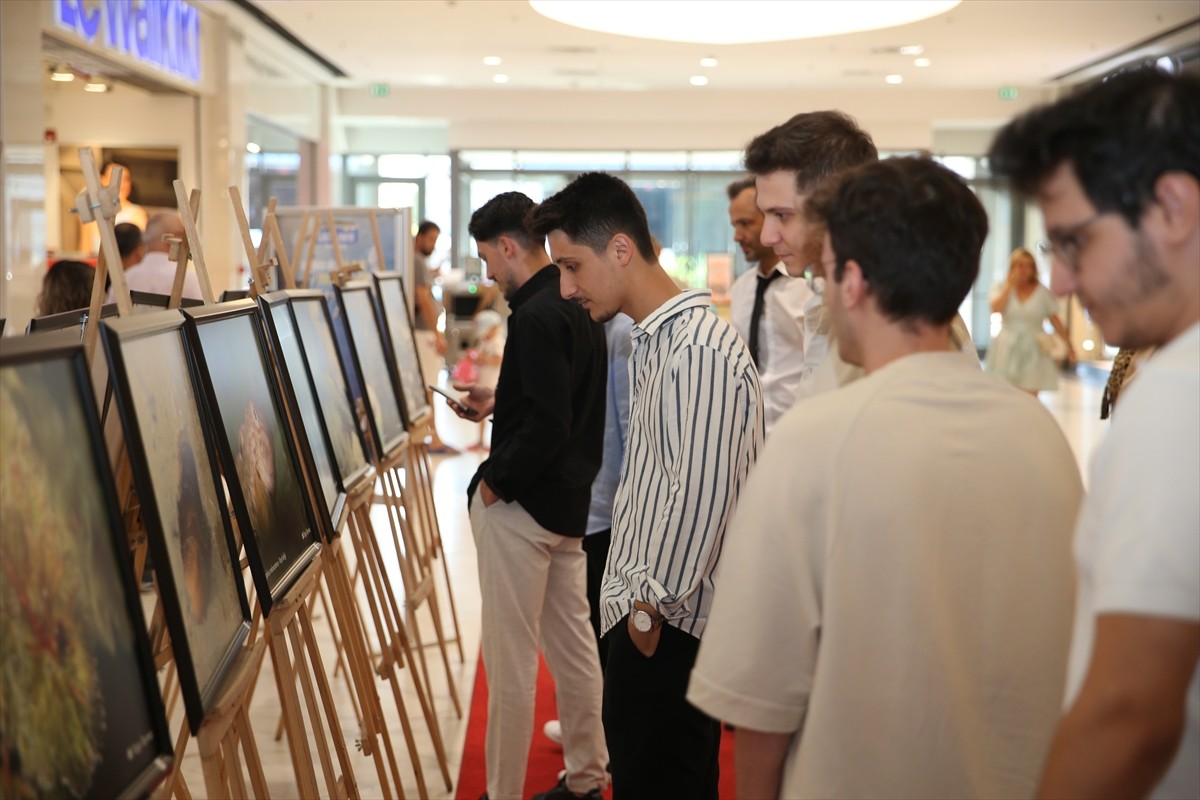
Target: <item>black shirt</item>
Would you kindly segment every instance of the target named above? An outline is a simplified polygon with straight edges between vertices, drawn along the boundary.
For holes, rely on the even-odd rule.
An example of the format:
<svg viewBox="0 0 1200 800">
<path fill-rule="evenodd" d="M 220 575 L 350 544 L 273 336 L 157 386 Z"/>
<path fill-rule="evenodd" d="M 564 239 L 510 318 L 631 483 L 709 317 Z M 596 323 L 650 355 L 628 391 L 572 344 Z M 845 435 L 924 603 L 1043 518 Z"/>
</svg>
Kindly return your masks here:
<svg viewBox="0 0 1200 800">
<path fill-rule="evenodd" d="M 585 310 L 561 297 L 559 269 L 553 263 L 538 271 L 508 299 L 512 310 L 495 397 L 491 454 L 478 470 L 468 489 L 469 500 L 482 478 L 503 501 L 517 502 L 545 529 L 564 536 L 583 536 L 586 528 L 592 484 L 602 460 L 607 364 L 606 341 L 603 326 L 593 321 Z"/>
</svg>

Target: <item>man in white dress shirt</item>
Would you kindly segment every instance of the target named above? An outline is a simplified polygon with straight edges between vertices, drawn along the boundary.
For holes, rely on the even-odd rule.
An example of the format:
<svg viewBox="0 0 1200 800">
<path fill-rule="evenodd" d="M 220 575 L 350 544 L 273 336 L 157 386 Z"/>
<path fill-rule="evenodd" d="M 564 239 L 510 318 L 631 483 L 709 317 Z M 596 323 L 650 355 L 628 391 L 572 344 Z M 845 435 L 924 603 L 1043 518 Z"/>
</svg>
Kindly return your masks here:
<svg viewBox="0 0 1200 800">
<path fill-rule="evenodd" d="M 1056 734 L 1039 791 L 1040 797 L 1200 797 L 1200 290 L 1200 79 L 1193 75 L 1174 76 L 1151 69 L 1126 72 L 1018 118 L 998 134 L 989 157 L 994 173 L 1010 179 L 1041 206 L 1053 258 L 1051 287 L 1057 295 L 1076 294 L 1109 344 L 1138 350 L 1157 348 L 1122 394 L 1109 434 L 1093 456 L 1088 494 L 1075 527 L 1075 551 L 1080 576 L 1067 685 L 1067 709 Z"/>
<path fill-rule="evenodd" d="M 699 708 L 736 725 L 739 798 L 1024 797 L 1031 795 L 1054 727 L 1070 633 L 1072 596 L 1070 529 L 1083 490 L 1074 456 L 1056 422 L 1039 403 L 971 363 L 950 347 L 949 324 L 977 277 L 987 213 L 963 180 L 931 160 L 906 158 L 872 163 L 850 170 L 826 199 L 811 200 L 828 223 L 822 257 L 835 342 L 844 361 L 864 367 L 867 376 L 835 392 L 806 399 L 779 422 L 743 494 L 729 535 L 708 631 L 693 672 L 688 696 Z"/>
<path fill-rule="evenodd" d="M 140 263 L 129 268 L 126 273 L 126 280 L 130 290 L 166 295 L 170 295 L 174 284 L 176 265 L 169 257 L 170 244 L 163 240 L 164 236 L 183 238 L 185 234 L 181 218 L 176 212 L 159 212 L 150 217 L 144 235 L 145 255 Z M 181 297 L 202 300 L 202 294 L 197 275 L 189 266 L 186 273 Z"/>
<path fill-rule="evenodd" d="M 607 321 L 622 311 L 634 320 L 631 368 L 632 397 L 627 443 L 614 505 L 611 546 L 601 589 L 602 634 L 608 637 L 608 659 L 604 682 L 603 718 L 611 757 L 614 797 L 625 800 L 673 797 L 716 800 L 720 725 L 684 700 L 687 682 L 707 620 L 727 524 L 762 440 L 762 406 L 758 377 L 745 344 L 729 324 L 710 312 L 708 291 L 681 291 L 656 260 L 644 210 L 633 191 L 619 179 L 605 173 L 585 173 L 535 209 L 529 226 L 536 235 L 548 235 L 551 254 L 562 271 L 561 294 L 583 306 L 596 321 Z"/>
<path fill-rule="evenodd" d="M 805 344 L 804 307 L 815 296 L 806 281 L 790 277 L 775 252 L 759 240 L 764 217 L 756 204 L 755 178 L 737 180 L 728 186 L 730 220 L 734 230 L 734 236 L 751 268 L 737 278 L 731 289 L 730 321 L 749 347 L 760 377 L 764 404 L 764 430 L 769 434 L 774 422 L 795 403 L 803 369 Z"/>
</svg>

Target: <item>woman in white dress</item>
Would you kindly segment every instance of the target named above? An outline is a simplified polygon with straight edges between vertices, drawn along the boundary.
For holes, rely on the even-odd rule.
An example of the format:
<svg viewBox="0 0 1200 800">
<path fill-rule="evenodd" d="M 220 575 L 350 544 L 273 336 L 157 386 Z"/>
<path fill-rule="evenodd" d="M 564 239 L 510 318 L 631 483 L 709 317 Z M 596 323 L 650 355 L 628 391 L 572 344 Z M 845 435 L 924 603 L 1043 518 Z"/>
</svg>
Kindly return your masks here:
<svg viewBox="0 0 1200 800">
<path fill-rule="evenodd" d="M 1035 396 L 1042 390 L 1058 389 L 1058 367 L 1039 343 L 1044 321 L 1049 320 L 1056 334 L 1066 343 L 1068 363 L 1074 363 L 1075 355 L 1064 326 L 1058 314 L 1058 303 L 1048 289 L 1040 283 L 1035 258 L 1026 248 L 1017 248 L 1012 254 L 1006 282 L 992 292 L 990 303 L 991 311 L 1002 315 L 1002 329 L 993 341 L 987 357 L 987 370 Z"/>
</svg>

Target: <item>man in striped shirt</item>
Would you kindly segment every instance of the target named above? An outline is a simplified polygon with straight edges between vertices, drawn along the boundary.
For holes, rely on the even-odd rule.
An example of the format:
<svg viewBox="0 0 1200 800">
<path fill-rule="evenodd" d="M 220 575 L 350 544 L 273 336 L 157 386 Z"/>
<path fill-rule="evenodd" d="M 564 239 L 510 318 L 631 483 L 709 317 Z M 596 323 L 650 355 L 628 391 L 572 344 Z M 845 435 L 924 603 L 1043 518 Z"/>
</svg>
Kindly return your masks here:
<svg viewBox="0 0 1200 800">
<path fill-rule="evenodd" d="M 634 319 L 631 379 L 633 396 L 626 453 L 615 501 L 611 548 L 601 589 L 602 631 L 608 638 L 609 652 L 604 690 L 604 723 L 609 744 L 615 798 L 716 798 L 720 724 L 688 704 L 683 696 L 708 615 L 727 522 L 763 439 L 762 402 L 758 376 L 745 344 L 729 324 L 710 312 L 708 291 L 680 291 L 655 258 L 645 212 L 631 189 L 621 180 L 603 173 L 586 173 L 533 211 L 529 226 L 537 235 L 548 235 L 552 256 L 562 271 L 561 291 L 602 322 L 622 311 Z"/>
</svg>

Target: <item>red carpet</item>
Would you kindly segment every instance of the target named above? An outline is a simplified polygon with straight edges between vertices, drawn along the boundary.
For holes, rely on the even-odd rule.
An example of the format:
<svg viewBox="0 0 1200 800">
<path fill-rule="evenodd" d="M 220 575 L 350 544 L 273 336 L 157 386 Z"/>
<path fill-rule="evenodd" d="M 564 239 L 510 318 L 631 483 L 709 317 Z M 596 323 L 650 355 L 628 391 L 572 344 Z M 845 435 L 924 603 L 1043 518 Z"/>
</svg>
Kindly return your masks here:
<svg viewBox="0 0 1200 800">
<path fill-rule="evenodd" d="M 526 798 L 551 787 L 557 782 L 557 774 L 563 767 L 561 747 L 549 741 L 541 732 L 545 722 L 557 718 L 553 681 L 544 660 L 540 658 L 533 741 L 531 745 L 524 793 Z M 462 761 L 456 787 L 456 800 L 477 800 L 486 791 L 485 744 L 487 713 L 487 688 L 483 662 L 480 656 L 471 701 Z M 733 733 L 723 729 L 720 757 L 720 772 L 719 793 L 722 800 L 733 800 L 735 795 Z M 611 800 L 611 789 L 604 794 Z"/>
</svg>

